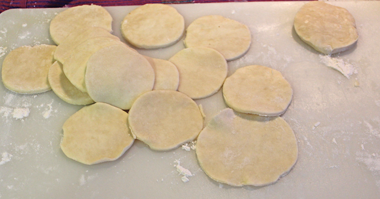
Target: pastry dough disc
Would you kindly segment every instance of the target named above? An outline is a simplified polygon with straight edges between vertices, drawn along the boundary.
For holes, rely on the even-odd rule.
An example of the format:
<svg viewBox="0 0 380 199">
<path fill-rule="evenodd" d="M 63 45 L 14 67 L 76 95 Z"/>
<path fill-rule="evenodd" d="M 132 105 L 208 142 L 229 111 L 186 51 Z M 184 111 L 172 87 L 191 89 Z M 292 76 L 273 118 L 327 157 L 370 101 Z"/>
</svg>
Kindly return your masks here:
<svg viewBox="0 0 380 199">
<path fill-rule="evenodd" d="M 197 19 L 189 25 L 186 31 L 186 37 L 184 41 L 187 47 L 195 47 L 200 46 L 212 48 L 218 51 L 228 60 L 233 60 L 238 58 L 245 54 L 248 50 L 250 46 L 251 42 L 251 34 L 249 28 L 245 25 L 241 23 L 231 19 L 226 18 L 222 16 L 216 15 L 212 15 L 210 16 L 204 16 Z"/>
<path fill-rule="evenodd" d="M 153 90 L 176 90 L 178 89 L 179 81 L 179 75 L 177 67 L 172 63 L 171 62 L 166 60 L 158 59 L 148 57 L 144 56 L 149 62 L 153 68 L 155 72 L 155 82 Z"/>
<path fill-rule="evenodd" d="M 112 19 L 111 15 L 107 11 L 107 10 L 100 6 L 94 5 L 81 5 L 83 6 L 78 6 L 70 8 L 60 13 L 54 17 L 50 24 L 50 34 L 53 40 L 56 44 L 60 44 L 69 34 L 75 32 L 79 33 L 85 31 L 89 27 L 100 27 L 105 29 L 110 32 L 112 31 Z"/>
<path fill-rule="evenodd" d="M 182 50 L 169 59 L 169 60 L 177 66 L 179 73 L 180 77 L 180 81 L 178 91 L 182 92 L 190 97 L 194 99 L 198 99 L 207 97 L 215 93 L 219 90 L 225 79 L 227 75 L 228 68 L 227 63 L 222 54 L 213 49 L 209 48 L 201 47 L 194 47 L 192 48 L 187 48 Z"/>
<path fill-rule="evenodd" d="M 233 109 L 239 112 L 255 114 L 266 116 L 278 116 L 285 112 L 291 101 L 293 93 L 291 86 L 284 78 L 279 71 L 264 66 L 254 65 L 239 68 L 234 74 L 227 78 L 223 86 L 223 94 L 226 104 Z"/>
<path fill-rule="evenodd" d="M 134 140 L 133 136 L 130 133 L 127 123 L 128 114 L 120 109 L 104 103 L 98 103 L 85 107 L 81 109 L 69 118 L 63 125 L 63 137 L 61 143 L 61 148 L 66 156 L 81 163 L 89 165 L 107 161 L 112 161 L 117 159 L 133 144 Z"/>
<path fill-rule="evenodd" d="M 94 102 L 89 96 L 87 93 L 82 92 L 79 90 L 68 80 L 63 72 L 62 66 L 58 61 L 54 62 L 50 68 L 48 76 L 49 83 L 52 89 L 56 95 L 64 101 L 71 104 L 78 105 L 85 105 L 90 104 Z"/>
<path fill-rule="evenodd" d="M 105 102 L 126 110 L 130 108 L 137 97 L 144 93 L 153 89 L 155 78 L 154 70 L 146 59 L 136 51 L 128 47 L 124 43 L 119 44 L 104 48 L 98 51 L 92 55 L 87 64 L 86 78 L 86 85 L 88 93 L 93 100 L 97 102 Z"/>
<path fill-rule="evenodd" d="M 197 104 L 190 98 L 180 92 L 167 90 L 156 90 L 146 93 L 138 98 L 130 110 L 128 119 L 131 131 L 137 138 L 147 144 L 152 150 L 168 150 L 173 149 L 184 143 L 192 140 L 196 138 L 203 127 L 203 118 Z"/>
<path fill-rule="evenodd" d="M 49 69 L 53 62 L 53 56 L 56 46 L 50 45 L 39 45 L 33 47 L 27 46 L 23 46 L 13 50 L 6 56 L 3 62 L 2 69 L 2 79 L 5 87 L 10 90 L 18 93 L 29 94 L 34 94 L 43 92 L 47 91 L 51 89 L 48 80 L 48 73 Z"/>
<path fill-rule="evenodd" d="M 355 20 L 351 14 L 346 9 L 328 4 L 321 1 L 306 3 L 297 13 L 294 20 L 294 27 L 296 32 L 303 41 L 318 51 L 325 54 L 331 54 L 345 51 L 354 45 L 358 39 L 358 34 L 356 29 Z"/>
<path fill-rule="evenodd" d="M 182 36 L 184 31 L 185 25 L 183 16 L 176 11 L 176 9 L 170 6 L 162 4 L 146 4 L 139 7 L 130 12 L 123 20 L 121 25 L 121 29 L 123 36 L 128 42 L 134 46 L 139 48 L 152 49 L 160 48 L 169 46 L 173 44 L 179 40 Z"/>
<path fill-rule="evenodd" d="M 290 170 L 297 161 L 298 151 L 296 138 L 290 126 L 280 117 L 262 117 L 253 115 L 243 114 L 235 112 L 231 109 L 225 109 L 212 119 L 199 135 L 197 140 L 196 153 L 199 163 L 204 172 L 211 178 L 216 181 L 234 186 L 252 185 L 259 186 L 270 184 L 275 182 Z"/>
</svg>

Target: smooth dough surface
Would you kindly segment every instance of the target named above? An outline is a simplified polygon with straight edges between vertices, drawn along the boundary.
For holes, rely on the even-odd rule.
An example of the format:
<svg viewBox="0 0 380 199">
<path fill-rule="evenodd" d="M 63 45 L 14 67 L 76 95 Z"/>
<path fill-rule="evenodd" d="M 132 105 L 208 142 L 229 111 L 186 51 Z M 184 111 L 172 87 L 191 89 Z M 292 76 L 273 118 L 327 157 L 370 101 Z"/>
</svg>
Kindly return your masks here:
<svg viewBox="0 0 380 199">
<path fill-rule="evenodd" d="M 201 47 L 194 47 L 190 48 L 187 48 L 180 51 L 168 60 L 176 65 L 179 72 L 180 77 L 180 81 L 178 91 L 182 92 L 194 99 L 198 99 L 207 97 L 215 93 L 219 90 L 225 79 L 227 75 L 228 66 L 226 61 L 222 54 L 213 49 L 209 48 Z"/>
<path fill-rule="evenodd" d="M 355 20 L 351 14 L 346 9 L 325 3 L 321 1 L 306 3 L 297 13 L 294 20 L 294 27 L 296 32 L 303 41 L 318 51 L 325 54 L 331 54 L 345 51 L 354 45 L 358 39 L 358 34 L 356 29 Z"/>
<path fill-rule="evenodd" d="M 126 110 L 130 108 L 137 97 L 153 89 L 155 78 L 154 71 L 149 62 L 141 55 L 136 51 L 128 47 L 124 44 L 120 43 L 120 44 L 107 47 L 100 50 L 93 54 L 87 63 L 86 80 L 86 85 L 88 93 L 93 100 L 97 102 L 105 102 Z"/>
<path fill-rule="evenodd" d="M 185 25 L 184 19 L 182 15 L 178 13 L 176 9 L 170 6 L 162 4 L 146 4 L 139 7 L 130 12 L 123 20 L 121 26 L 121 31 L 125 39 L 130 43 L 136 47 L 140 48 L 151 49 L 160 48 L 172 45 L 179 40 L 182 36 L 184 31 Z"/>
<path fill-rule="evenodd" d="M 204 16 L 197 19 L 189 25 L 186 31 L 186 37 L 184 41 L 187 47 L 197 47 L 199 46 L 212 48 L 218 51 L 228 60 L 233 60 L 238 58 L 245 54 L 248 50 L 250 46 L 251 42 L 251 34 L 249 28 L 245 25 L 237 21 L 217 15 L 212 15 L 208 16 Z"/>
<path fill-rule="evenodd" d="M 166 60 L 158 59 L 148 57 L 144 56 L 149 62 L 153 68 L 155 72 L 155 82 L 153 90 L 176 90 L 178 89 L 179 81 L 179 75 L 177 67 L 172 63 L 171 62 Z"/>
<path fill-rule="evenodd" d="M 53 62 L 53 56 L 56 46 L 52 45 L 40 45 L 32 47 L 28 46 L 23 46 L 15 49 L 10 52 L 5 58 L 3 62 L 2 69 L 2 79 L 5 87 L 10 90 L 19 93 L 28 94 L 32 94 L 44 92 L 50 90 L 51 88 L 48 81 L 48 73 L 49 69 Z"/>
<path fill-rule="evenodd" d="M 55 94 L 64 101 L 71 104 L 78 105 L 85 105 L 90 104 L 94 102 L 87 93 L 85 93 L 79 90 L 73 85 L 71 83 L 66 77 L 63 71 L 62 66 L 59 62 L 55 61 L 52 65 L 49 70 L 48 78 L 49 82 L 50 85 Z"/>
<path fill-rule="evenodd" d="M 257 186 L 261 186 L 273 183 L 290 170 L 296 162 L 298 154 L 298 150 L 296 138 L 290 126 L 280 117 L 263 117 L 235 112 L 231 109 L 225 109 L 213 118 L 200 134 L 197 139 L 196 152 L 199 164 L 203 170 L 209 177 L 218 182 L 225 183 L 234 186 L 252 185 Z"/>
<path fill-rule="evenodd" d="M 70 117 L 63 125 L 63 137 L 61 143 L 61 148 L 66 156 L 81 163 L 89 165 L 107 161 L 112 161 L 117 159 L 133 144 L 134 140 L 133 136 L 130 133 L 127 123 L 128 114 L 120 109 L 104 103 L 97 103 L 92 105 L 84 107 Z"/>
<path fill-rule="evenodd" d="M 189 97 L 177 91 L 165 90 L 156 90 L 154 91 L 148 92 L 138 98 L 130 110 L 128 119 L 131 131 L 137 138 L 147 144 L 152 150 L 168 150 L 173 149 L 184 143 L 195 139 L 203 128 L 203 118 L 197 104 Z"/>
<path fill-rule="evenodd" d="M 285 112 L 292 99 L 293 92 L 290 84 L 284 78 L 280 72 L 265 66 L 253 65 L 240 68 L 237 71 L 225 80 L 223 87 L 223 94 L 226 104 L 233 109 L 239 112 L 262 115 L 263 116 L 278 116 Z"/>
<path fill-rule="evenodd" d="M 53 18 L 50 24 L 50 34 L 53 40 L 56 44 L 60 44 L 69 34 L 75 32 L 79 33 L 85 31 L 89 27 L 100 27 L 105 29 L 110 32 L 112 31 L 112 17 L 107 11 L 107 10 L 100 6 L 94 5 L 81 5 L 83 6 L 78 6 L 70 8 L 60 13 Z"/>
</svg>

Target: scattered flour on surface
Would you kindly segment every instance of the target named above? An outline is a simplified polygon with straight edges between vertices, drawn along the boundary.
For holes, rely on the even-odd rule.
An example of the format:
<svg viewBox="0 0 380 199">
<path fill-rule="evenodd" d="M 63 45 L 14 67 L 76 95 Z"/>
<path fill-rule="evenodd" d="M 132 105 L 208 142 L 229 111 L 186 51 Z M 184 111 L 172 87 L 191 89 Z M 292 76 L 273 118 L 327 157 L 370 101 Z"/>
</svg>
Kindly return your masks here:
<svg viewBox="0 0 380 199">
<path fill-rule="evenodd" d="M 53 110 L 52 108 L 52 104 L 54 101 L 54 100 L 49 104 L 46 105 L 49 107 L 47 110 L 43 111 L 43 113 L 42 113 L 44 118 L 47 119 L 51 117 L 51 114 Z"/>
<path fill-rule="evenodd" d="M 1 162 L 0 160 L 0 165 L 2 165 L 10 161 L 12 157 L 12 155 L 6 152 L 3 152 L 2 155 Z"/>
<path fill-rule="evenodd" d="M 27 31 L 23 33 L 18 36 L 19 39 L 24 39 L 28 37 L 31 33 L 32 32 Z"/>
<path fill-rule="evenodd" d="M 180 160 L 175 160 L 174 163 L 175 163 L 174 167 L 175 167 L 179 175 L 182 175 L 181 180 L 185 183 L 189 181 L 188 177 L 194 176 L 193 175 L 189 170 L 185 168 L 180 165 Z"/>
<path fill-rule="evenodd" d="M 186 151 L 195 150 L 196 148 L 196 141 L 194 141 L 187 143 L 183 144 L 181 148 Z"/>
<path fill-rule="evenodd" d="M 29 116 L 30 111 L 29 108 L 14 108 L 12 114 L 13 118 L 17 119 L 15 120 L 22 119 Z"/>
<path fill-rule="evenodd" d="M 82 186 L 86 184 L 86 180 L 84 175 L 82 174 L 79 180 L 80 187 L 81 186 Z"/>
<path fill-rule="evenodd" d="M 4 56 L 6 53 L 6 51 L 7 47 L 1 47 L 0 45 L 0 58 Z"/>
<path fill-rule="evenodd" d="M 357 72 L 354 67 L 353 65 L 348 62 L 346 62 L 342 59 L 337 58 L 333 58 L 329 55 L 319 55 L 320 59 L 320 62 L 331 68 L 332 68 L 338 71 L 344 75 L 345 77 L 349 79 L 351 75 L 355 73 L 356 74 Z"/>
<path fill-rule="evenodd" d="M 316 122 L 312 127 L 313 130 L 320 125 L 320 122 Z"/>
<path fill-rule="evenodd" d="M 357 152 L 356 155 L 356 160 L 360 162 L 365 164 L 369 170 L 370 171 L 372 172 L 375 177 L 376 181 L 376 185 L 380 188 L 380 156 L 379 156 L 375 154 L 371 154 L 367 152 Z"/>
</svg>

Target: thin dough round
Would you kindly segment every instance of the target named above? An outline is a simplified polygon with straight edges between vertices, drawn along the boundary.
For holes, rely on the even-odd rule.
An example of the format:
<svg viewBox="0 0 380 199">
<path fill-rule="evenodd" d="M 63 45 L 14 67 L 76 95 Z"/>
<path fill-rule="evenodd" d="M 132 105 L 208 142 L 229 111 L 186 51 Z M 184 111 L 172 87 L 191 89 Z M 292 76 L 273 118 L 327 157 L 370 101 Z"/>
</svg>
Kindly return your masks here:
<svg viewBox="0 0 380 199">
<path fill-rule="evenodd" d="M 176 54 L 168 60 L 176 65 L 179 72 L 180 78 L 180 83 L 178 89 L 178 91 L 182 92 L 190 97 L 194 99 L 198 99 L 207 97 L 215 93 L 219 90 L 225 79 L 227 75 L 228 68 L 227 63 L 222 54 L 215 50 L 210 48 L 200 47 L 196 47 L 192 48 L 187 48 L 182 50 Z"/>
<path fill-rule="evenodd" d="M 325 54 L 332 54 L 344 51 L 352 47 L 358 41 L 358 34 L 356 29 L 355 20 L 351 14 L 346 9 L 328 4 L 322 1 L 308 2 L 299 10 L 294 19 L 294 27 L 296 32 L 303 41 L 318 51 Z"/>
<path fill-rule="evenodd" d="M 53 62 L 53 56 L 56 46 L 50 45 L 39 45 L 33 47 L 27 46 L 23 46 L 13 50 L 6 56 L 3 62 L 2 69 L 2 79 L 5 87 L 10 90 L 18 93 L 29 94 L 33 94 L 45 92 L 50 90 L 51 88 L 48 81 L 48 73 L 49 69 Z"/>
<path fill-rule="evenodd" d="M 276 182 L 280 177 L 289 172 L 296 162 L 298 154 L 298 150 L 296 138 L 290 126 L 280 117 L 262 117 L 253 115 L 236 113 L 231 109 L 225 109 L 212 119 L 199 135 L 197 141 L 196 154 L 200 165 L 203 170 L 209 177 L 218 182 L 225 183 L 234 186 L 252 185 L 257 186 L 267 185 Z"/>
<path fill-rule="evenodd" d="M 177 67 L 172 63 L 170 61 L 159 59 L 152 58 L 145 56 L 145 57 L 149 62 L 153 68 L 155 72 L 155 82 L 153 90 L 177 90 L 179 85 L 179 75 Z"/>
<path fill-rule="evenodd" d="M 79 90 L 68 80 L 63 72 L 62 66 L 59 62 L 55 61 L 52 65 L 49 70 L 48 78 L 49 82 L 50 85 L 55 94 L 64 101 L 70 104 L 79 105 L 85 105 L 90 104 L 94 102 L 87 93 L 82 92 Z"/>
<path fill-rule="evenodd" d="M 120 43 L 120 44 L 104 48 L 94 53 L 88 61 L 85 80 L 88 93 L 93 100 L 97 102 L 105 102 L 126 110 L 130 108 L 137 97 L 153 89 L 155 78 L 154 70 L 146 59 L 136 51 L 128 47 L 124 44 Z"/>
<path fill-rule="evenodd" d="M 249 28 L 245 25 L 237 21 L 217 15 L 211 15 L 209 16 L 204 16 L 197 19 L 189 25 L 186 31 L 186 37 L 184 41 L 187 47 L 197 47 L 199 46 L 212 48 L 220 52 L 224 56 L 226 60 L 230 61 L 238 58 L 245 54 L 248 50 L 250 46 L 251 42 L 251 34 Z"/>
<path fill-rule="evenodd" d="M 94 5 L 81 5 L 83 6 L 78 6 L 70 8 L 60 13 L 54 17 L 50 24 L 50 34 L 53 40 L 56 44 L 60 44 L 69 34 L 75 32 L 79 33 L 85 31 L 89 27 L 100 27 L 105 29 L 110 32 L 112 31 L 112 17 L 107 11 L 107 10 L 100 6 Z"/>
<path fill-rule="evenodd" d="M 127 123 L 128 114 L 120 109 L 104 103 L 98 103 L 85 107 L 81 109 L 69 118 L 63 125 L 63 137 L 61 143 L 61 148 L 66 156 L 81 163 L 89 165 L 107 161 L 112 161 L 117 159 L 128 149 L 132 146 L 134 139 L 130 132 Z"/>
<path fill-rule="evenodd" d="M 184 143 L 192 140 L 196 138 L 203 127 L 203 118 L 197 104 L 190 98 L 180 92 L 168 90 L 156 90 L 147 93 L 138 98 L 130 110 L 128 119 L 131 131 L 137 138 L 147 144 L 152 150 L 168 150 L 173 149 Z"/>
<path fill-rule="evenodd" d="M 256 114 L 264 116 L 277 116 L 284 113 L 289 105 L 292 99 L 293 92 L 290 84 L 287 82 L 279 71 L 264 66 L 254 65 L 239 68 L 234 74 L 227 78 L 223 86 L 223 94 L 226 104 L 233 109 L 239 112 L 245 113 Z"/>
<path fill-rule="evenodd" d="M 128 42 L 134 46 L 139 48 L 152 49 L 160 48 L 169 46 L 173 44 L 179 40 L 182 36 L 184 31 L 185 25 L 184 19 L 182 15 L 178 13 L 176 9 L 170 6 L 162 4 L 146 4 L 139 7 L 130 12 L 123 20 L 121 26 L 121 31 L 124 37 Z"/>
</svg>

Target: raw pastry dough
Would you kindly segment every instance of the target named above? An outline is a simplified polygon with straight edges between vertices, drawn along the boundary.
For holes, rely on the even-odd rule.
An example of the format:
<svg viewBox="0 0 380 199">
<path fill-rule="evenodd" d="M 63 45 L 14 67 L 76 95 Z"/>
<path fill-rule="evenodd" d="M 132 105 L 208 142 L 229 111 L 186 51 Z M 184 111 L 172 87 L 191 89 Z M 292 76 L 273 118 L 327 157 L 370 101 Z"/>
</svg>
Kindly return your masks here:
<svg viewBox="0 0 380 199">
<path fill-rule="evenodd" d="M 130 109 L 130 108 L 137 97 L 146 92 L 147 92 L 153 89 L 155 77 L 154 70 L 146 59 L 136 51 L 128 47 L 124 43 L 104 48 L 98 51 L 92 55 L 87 64 L 87 69 L 85 79 L 88 93 L 93 100 L 97 102 L 105 102 L 123 109 Z"/>
<path fill-rule="evenodd" d="M 182 36 L 184 31 L 185 25 L 183 16 L 176 11 L 176 9 L 170 6 L 162 4 L 147 4 L 137 8 L 128 14 L 123 20 L 121 26 L 121 30 L 124 38 L 130 43 L 135 46 L 139 48 L 152 49 L 166 47 L 171 45 L 178 41 Z"/>
<path fill-rule="evenodd" d="M 49 69 L 53 62 L 53 56 L 56 46 L 50 45 L 39 45 L 33 47 L 27 46 L 23 46 L 13 50 L 6 56 L 3 62 L 2 69 L 2 79 L 5 87 L 10 90 L 19 93 L 30 94 L 34 94 L 43 92 L 47 91 L 51 89 L 48 80 L 48 73 Z"/>
<path fill-rule="evenodd" d="M 222 54 L 213 49 L 209 48 L 201 47 L 194 47 L 192 48 L 187 48 L 182 50 L 169 59 L 169 60 L 177 66 L 179 72 L 180 78 L 180 82 L 179 86 L 178 91 L 182 92 L 194 99 L 198 99 L 210 96 L 218 91 L 223 83 L 227 75 L 227 63 Z"/>
<path fill-rule="evenodd" d="M 71 104 L 78 105 L 85 105 L 90 104 L 94 102 L 89 96 L 87 93 L 82 92 L 72 85 L 70 81 L 68 80 L 63 72 L 62 66 L 58 61 L 54 62 L 50 68 L 48 76 L 49 83 L 52 89 L 56 95 L 64 101 Z"/>
<path fill-rule="evenodd" d="M 177 67 L 172 63 L 171 62 L 166 60 L 158 59 L 148 57 L 144 56 L 149 62 L 153 68 L 155 72 L 155 82 L 153 90 L 176 90 L 178 89 L 179 81 L 179 75 Z"/>
<path fill-rule="evenodd" d="M 331 54 L 345 51 L 354 45 L 358 39 L 358 35 L 356 29 L 355 20 L 351 14 L 346 9 L 328 4 L 321 1 L 306 3 L 297 13 L 294 20 L 294 27 L 296 32 L 303 41 L 318 51 L 325 54 Z"/>
<path fill-rule="evenodd" d="M 266 116 L 278 116 L 285 112 L 291 101 L 293 92 L 289 83 L 287 82 L 279 71 L 264 66 L 254 65 L 239 68 L 234 74 L 227 78 L 223 86 L 223 94 L 226 104 L 230 107 L 239 112 L 255 114 Z"/>
<path fill-rule="evenodd" d="M 175 148 L 184 143 L 192 140 L 196 138 L 203 127 L 203 118 L 197 104 L 190 98 L 180 92 L 168 90 L 157 90 L 146 93 L 138 98 L 130 110 L 128 119 L 131 131 L 137 138 L 147 144 L 151 149 L 158 150 L 169 150 Z"/>
<path fill-rule="evenodd" d="M 209 16 L 204 16 L 197 19 L 189 25 L 186 31 L 186 37 L 184 41 L 187 47 L 195 47 L 200 46 L 212 48 L 220 52 L 227 60 L 231 60 L 239 58 L 247 52 L 250 46 L 251 42 L 251 34 L 249 28 L 245 25 L 241 23 L 231 19 L 226 18 L 222 16 L 216 15 Z"/>
<path fill-rule="evenodd" d="M 104 103 L 97 103 L 90 106 L 84 107 L 69 118 L 63 125 L 63 137 L 61 143 L 61 148 L 66 156 L 81 163 L 89 165 L 107 161 L 112 161 L 117 159 L 133 144 L 134 139 L 130 133 L 127 123 L 128 114 L 120 109 Z"/>
<path fill-rule="evenodd" d="M 112 19 L 111 15 L 107 11 L 107 10 L 100 6 L 94 5 L 83 5 L 81 6 L 73 7 L 66 10 L 60 13 L 54 17 L 50 24 L 50 34 L 53 40 L 56 44 L 60 44 L 69 34 L 75 32 L 79 33 L 85 31 L 89 27 L 100 27 L 105 29 L 110 32 L 112 31 Z"/>
<path fill-rule="evenodd" d="M 296 138 L 290 126 L 280 117 L 263 117 L 252 115 L 237 113 L 230 109 L 225 109 L 212 119 L 206 127 L 202 131 L 198 137 L 196 148 L 196 154 L 200 165 L 203 170 L 208 176 L 216 181 L 234 186 L 252 185 L 259 186 L 270 184 L 275 182 L 290 170 L 297 161 L 298 151 Z"/>
</svg>

